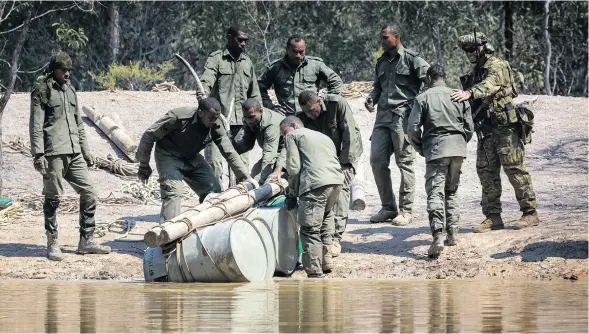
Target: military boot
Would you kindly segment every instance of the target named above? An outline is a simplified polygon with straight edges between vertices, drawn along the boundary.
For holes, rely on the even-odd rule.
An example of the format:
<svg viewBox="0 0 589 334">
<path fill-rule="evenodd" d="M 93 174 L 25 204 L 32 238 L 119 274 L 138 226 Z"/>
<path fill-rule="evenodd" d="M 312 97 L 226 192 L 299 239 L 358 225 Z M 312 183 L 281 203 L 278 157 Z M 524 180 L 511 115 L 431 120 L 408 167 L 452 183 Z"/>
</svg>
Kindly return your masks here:
<svg viewBox="0 0 589 334">
<path fill-rule="evenodd" d="M 59 246 L 58 240 L 58 236 L 57 232 L 53 234 L 46 232 L 47 240 L 47 258 L 50 260 L 55 261 L 59 261 L 63 260 L 63 255 Z"/>
<path fill-rule="evenodd" d="M 95 241 L 92 235 L 86 238 L 81 235 L 78 247 L 78 251 L 77 249 L 78 254 L 108 254 L 111 252 L 111 248 L 108 246 L 104 246 L 99 244 Z"/>
<path fill-rule="evenodd" d="M 501 214 L 490 214 L 481 224 L 473 229 L 473 232 L 478 233 L 483 233 L 488 232 L 492 230 L 497 230 L 504 229 L 504 224 L 500 215 Z"/>
<path fill-rule="evenodd" d="M 518 230 L 524 228 L 533 226 L 537 226 L 539 223 L 539 218 L 536 210 L 534 210 L 534 211 L 526 213 L 524 213 L 520 219 L 515 223 L 514 228 Z"/>
<path fill-rule="evenodd" d="M 326 275 L 322 273 L 320 274 L 307 274 L 307 277 L 311 279 L 324 278 L 326 277 Z"/>
<path fill-rule="evenodd" d="M 446 239 L 445 241 L 444 239 L 444 245 L 447 246 L 455 246 L 457 243 L 457 229 L 453 228 L 447 230 Z"/>
<path fill-rule="evenodd" d="M 330 273 L 333 269 L 333 262 L 331 250 L 332 245 L 326 245 L 328 246 L 323 246 L 323 254 L 322 265 L 322 269 L 324 273 Z"/>
<path fill-rule="evenodd" d="M 401 211 L 399 215 L 392 220 L 392 224 L 398 226 L 402 226 L 407 225 L 412 222 L 412 214 Z"/>
<path fill-rule="evenodd" d="M 392 220 L 396 217 L 397 217 L 398 213 L 397 211 L 388 210 L 384 208 L 382 208 L 378 213 L 372 216 L 371 215 L 370 222 L 373 223 L 380 223 Z"/>
<path fill-rule="evenodd" d="M 443 234 L 441 230 L 439 230 L 433 233 L 433 240 L 431 245 L 428 251 L 428 257 L 433 259 L 437 259 L 443 250 L 444 248 L 444 241 Z"/>
<path fill-rule="evenodd" d="M 340 241 L 334 240 L 334 242 L 331 246 L 331 251 L 332 257 L 338 257 L 341 253 L 341 245 Z"/>
</svg>

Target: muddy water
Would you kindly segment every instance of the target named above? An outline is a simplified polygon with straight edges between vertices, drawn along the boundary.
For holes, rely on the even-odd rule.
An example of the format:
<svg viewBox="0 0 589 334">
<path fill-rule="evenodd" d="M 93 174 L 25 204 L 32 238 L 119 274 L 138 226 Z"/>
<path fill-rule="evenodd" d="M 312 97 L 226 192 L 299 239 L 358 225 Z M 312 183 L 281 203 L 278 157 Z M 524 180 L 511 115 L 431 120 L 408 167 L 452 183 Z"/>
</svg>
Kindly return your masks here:
<svg viewBox="0 0 589 334">
<path fill-rule="evenodd" d="M 588 282 L 458 281 L 418 281 L 412 282 L 368 280 L 278 280 L 252 284 L 154 284 L 132 283 L 76 282 L 0 281 L 0 332 L 165 332 L 169 331 L 244 332 L 388 332 L 394 331 L 414 332 L 588 332 Z"/>
</svg>

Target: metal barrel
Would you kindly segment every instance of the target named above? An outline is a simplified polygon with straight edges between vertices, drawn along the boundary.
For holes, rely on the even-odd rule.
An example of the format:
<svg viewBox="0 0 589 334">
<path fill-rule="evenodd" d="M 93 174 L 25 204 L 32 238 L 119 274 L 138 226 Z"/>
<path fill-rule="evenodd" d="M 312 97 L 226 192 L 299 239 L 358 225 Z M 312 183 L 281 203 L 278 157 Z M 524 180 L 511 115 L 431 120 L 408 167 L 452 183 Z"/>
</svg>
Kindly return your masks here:
<svg viewBox="0 0 589 334">
<path fill-rule="evenodd" d="M 267 224 L 271 232 L 275 248 L 275 271 L 285 275 L 291 275 L 296 267 L 296 263 L 298 258 L 297 245 L 298 236 L 297 225 L 293 212 L 290 212 L 283 208 L 257 208 L 250 213 L 245 217 L 250 220 L 261 219 Z"/>
</svg>

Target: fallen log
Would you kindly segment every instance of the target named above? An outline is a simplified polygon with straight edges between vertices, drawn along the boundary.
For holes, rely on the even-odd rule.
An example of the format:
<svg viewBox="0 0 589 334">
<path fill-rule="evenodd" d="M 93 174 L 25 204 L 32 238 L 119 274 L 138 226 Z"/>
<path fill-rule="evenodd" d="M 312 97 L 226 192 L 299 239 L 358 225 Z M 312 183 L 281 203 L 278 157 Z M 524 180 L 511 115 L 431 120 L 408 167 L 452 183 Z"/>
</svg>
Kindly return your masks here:
<svg viewBox="0 0 589 334">
<path fill-rule="evenodd" d="M 350 210 L 356 210 L 361 211 L 365 209 L 366 205 L 366 201 L 364 189 L 365 180 L 364 171 L 364 165 L 361 159 L 357 165 L 356 175 L 350 186 Z"/>
<path fill-rule="evenodd" d="M 83 106 L 82 109 L 91 121 L 121 150 L 130 161 L 135 162 L 135 153 L 138 146 L 110 117 L 99 113 L 93 107 Z"/>
</svg>

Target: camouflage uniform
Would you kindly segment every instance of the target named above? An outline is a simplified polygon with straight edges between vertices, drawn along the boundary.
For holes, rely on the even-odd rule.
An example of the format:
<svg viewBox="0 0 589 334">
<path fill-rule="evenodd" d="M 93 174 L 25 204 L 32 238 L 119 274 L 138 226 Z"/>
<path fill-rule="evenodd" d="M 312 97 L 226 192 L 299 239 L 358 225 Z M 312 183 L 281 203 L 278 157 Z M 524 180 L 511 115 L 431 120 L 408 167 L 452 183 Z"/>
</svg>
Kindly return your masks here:
<svg viewBox="0 0 589 334">
<path fill-rule="evenodd" d="M 337 200 L 344 178 L 336 153 L 335 146 L 330 138 L 318 132 L 304 128 L 299 128 L 285 136 L 286 160 L 285 168 L 288 174 L 289 187 L 288 198 L 298 198 L 298 220 L 300 227 L 300 236 L 303 249 L 302 261 L 307 275 L 323 275 L 325 249 L 332 246 L 334 229 L 333 208 Z"/>
<path fill-rule="evenodd" d="M 249 98 L 255 98 L 261 101 L 260 93 L 254 68 L 252 61 L 246 53 L 242 52 L 238 59 L 234 59 L 229 51 L 226 47 L 224 50 L 218 50 L 210 54 L 205 63 L 205 69 L 200 79 L 205 89 L 209 92 L 211 97 L 215 97 L 220 102 L 222 109 L 222 113 L 228 121 L 230 126 L 228 132 L 230 137 L 236 136 L 243 124 L 242 103 Z M 221 153 L 215 145 L 211 145 L 209 150 L 206 151 L 207 158 L 220 185 L 222 185 L 223 165 Z M 241 158 L 246 167 L 249 165 L 249 153 L 243 153 Z M 229 181 L 233 184 L 235 180 Z"/>
<path fill-rule="evenodd" d="M 296 68 L 291 67 L 286 56 L 271 63 L 266 70 L 260 77 L 259 81 L 259 85 L 264 107 L 275 110 L 286 115 L 292 115 L 302 111 L 298 102 L 298 97 L 300 93 L 306 90 L 318 91 L 321 80 L 327 83 L 328 94 L 334 94 L 339 95 L 343 84 L 341 78 L 318 57 L 306 56 L 303 62 Z M 279 104 L 279 106 L 274 106 L 268 94 L 268 90 L 273 87 Z"/>
<path fill-rule="evenodd" d="M 456 193 L 458 188 L 462 164 L 467 152 L 467 143 L 472 137 L 474 128 L 469 104 L 465 102 L 452 102 L 451 97 L 452 90 L 443 82 L 436 82 L 427 90 L 416 97 L 408 123 L 408 137 L 414 149 L 426 158 L 426 175 L 427 208 L 432 235 L 445 229 L 452 235 L 457 230 L 460 217 L 459 204 Z"/>
<path fill-rule="evenodd" d="M 314 120 L 308 117 L 303 113 L 298 115 L 306 128 L 320 132 L 330 137 L 335 145 L 337 155 L 341 166 L 348 166 L 352 167 L 351 172 L 354 173 L 363 150 L 360 130 L 354 119 L 352 109 L 343 97 L 337 95 L 325 95 L 321 103 L 321 112 L 318 118 Z M 350 192 L 350 183 L 353 177 L 345 178 L 337 203 L 334 208 L 335 232 L 334 237 L 334 241 L 338 243 L 341 241 L 347 224 Z"/>
<path fill-rule="evenodd" d="M 257 141 L 262 150 L 262 158 L 252 166 L 251 176 L 255 178 L 262 185 L 275 168 L 284 166 L 285 160 L 284 140 L 280 132 L 280 123 L 284 117 L 283 116 L 268 109 L 264 108 L 260 125 L 256 130 L 252 130 L 249 126 L 245 125 L 241 129 L 239 134 L 232 139 L 233 146 L 239 154 L 252 150 Z"/>
<path fill-rule="evenodd" d="M 220 118 L 212 129 L 208 129 L 199 121 L 196 107 L 181 107 L 172 110 L 148 128 L 142 136 L 136 154 L 136 160 L 140 163 L 149 164 L 152 149 L 155 143 L 155 161 L 159 176 L 160 188 L 162 201 L 161 220 L 165 221 L 175 217 L 181 213 L 181 198 L 184 188 L 183 181 L 185 181 L 199 197 L 201 202 L 210 192 L 221 192 L 220 186 L 216 179 L 210 166 L 199 153 L 212 141 L 219 149 L 221 154 L 227 159 L 228 163 L 238 178 L 243 178 L 247 176 L 248 171 L 231 144 L 224 122 Z"/>
<path fill-rule="evenodd" d="M 391 172 L 389 167 L 391 154 L 394 154 L 396 163 L 400 170 L 401 178 L 399 193 L 399 207 L 400 211 L 411 214 L 414 197 L 415 178 L 413 169 L 414 151 L 405 136 L 408 115 L 411 111 L 412 101 L 419 92 L 422 83 L 425 79 L 429 64 L 415 52 L 401 46 L 395 56 L 391 60 L 386 53 L 378 59 L 375 70 L 375 77 L 372 91 L 369 96 L 377 105 L 377 115 L 371 139 L 371 145 L 370 162 L 380 197 L 383 209 L 390 211 L 397 211 L 397 205 L 392 187 Z"/>
<path fill-rule="evenodd" d="M 482 187 L 482 197 L 481 204 L 483 214 L 487 217 L 500 214 L 502 210 L 500 198 L 502 191 L 500 173 L 502 167 L 514 189 L 521 211 L 525 214 L 536 214 L 536 198 L 532 185 L 531 177 L 525 166 L 525 151 L 518 127 L 518 120 L 513 99 L 517 94 L 512 71 L 508 62 L 494 55 L 492 47 L 485 43 L 484 64 L 476 66 L 470 74 L 461 78 L 463 89 L 471 91 L 471 106 L 475 122 L 481 122 L 480 130 L 483 135 L 483 140 L 478 142 L 476 168 Z M 459 37 L 459 45 L 462 49 L 475 46 L 473 33 Z M 477 42 L 486 41 L 486 37 L 482 33 L 477 33 Z"/>
</svg>

